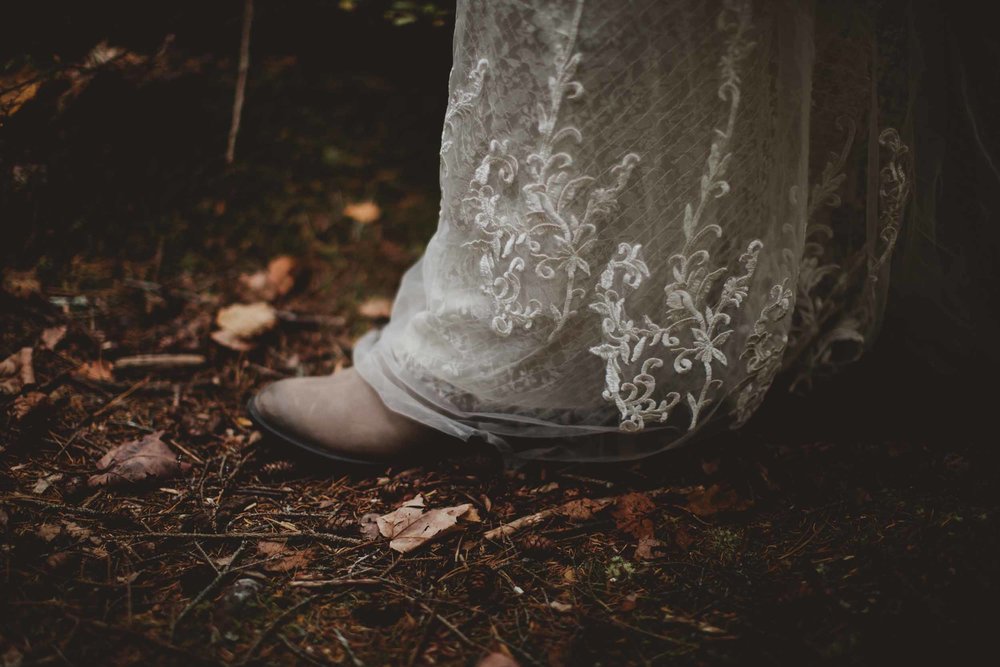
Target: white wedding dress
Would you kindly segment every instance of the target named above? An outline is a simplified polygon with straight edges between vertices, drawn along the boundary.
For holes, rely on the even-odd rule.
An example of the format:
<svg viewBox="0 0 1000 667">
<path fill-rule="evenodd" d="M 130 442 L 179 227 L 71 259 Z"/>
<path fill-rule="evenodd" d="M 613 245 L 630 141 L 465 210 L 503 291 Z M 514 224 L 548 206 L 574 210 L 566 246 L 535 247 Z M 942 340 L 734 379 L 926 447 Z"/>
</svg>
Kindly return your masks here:
<svg viewBox="0 0 1000 667">
<path fill-rule="evenodd" d="M 450 92 L 440 151 L 440 224 L 423 257 L 405 276 L 387 328 L 364 337 L 354 355 L 358 370 L 391 409 L 456 437 L 483 437 L 514 459 L 609 460 L 642 457 L 680 444 L 709 426 L 739 427 L 754 413 L 782 370 L 797 387 L 860 356 L 874 339 L 885 300 L 890 262 L 911 194 L 909 139 L 904 131 L 908 81 L 905 31 L 868 5 L 767 0 L 463 0 L 457 10 Z"/>
</svg>

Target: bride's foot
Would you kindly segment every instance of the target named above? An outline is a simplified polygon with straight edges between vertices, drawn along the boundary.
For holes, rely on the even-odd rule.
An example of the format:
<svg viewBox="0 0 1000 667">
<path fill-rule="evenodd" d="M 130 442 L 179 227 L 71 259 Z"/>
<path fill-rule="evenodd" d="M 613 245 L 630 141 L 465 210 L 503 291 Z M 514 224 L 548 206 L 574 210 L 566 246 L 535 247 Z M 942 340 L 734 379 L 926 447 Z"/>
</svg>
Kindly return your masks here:
<svg viewBox="0 0 1000 667">
<path fill-rule="evenodd" d="M 251 417 L 265 430 L 292 444 L 328 457 L 359 463 L 387 462 L 406 457 L 421 447 L 428 447 L 435 431 L 388 409 L 377 394 L 360 376 L 355 369 L 351 368 L 329 376 L 288 379 L 273 383 L 252 398 L 248 406 Z"/>
</svg>

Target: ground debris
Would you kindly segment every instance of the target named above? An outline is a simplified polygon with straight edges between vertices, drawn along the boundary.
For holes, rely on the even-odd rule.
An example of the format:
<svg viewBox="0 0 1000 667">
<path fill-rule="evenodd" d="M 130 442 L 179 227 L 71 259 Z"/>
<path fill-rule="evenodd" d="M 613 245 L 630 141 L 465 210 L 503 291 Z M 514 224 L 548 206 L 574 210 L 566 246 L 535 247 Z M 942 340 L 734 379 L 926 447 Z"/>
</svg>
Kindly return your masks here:
<svg viewBox="0 0 1000 667">
<path fill-rule="evenodd" d="M 164 431 L 158 431 L 142 438 L 124 443 L 107 452 L 96 464 L 100 473 L 92 476 L 88 480 L 88 485 L 92 487 L 111 486 L 140 483 L 155 479 L 165 479 L 183 474 L 190 468 L 190 464 L 177 461 L 177 457 L 161 439 Z"/>
</svg>

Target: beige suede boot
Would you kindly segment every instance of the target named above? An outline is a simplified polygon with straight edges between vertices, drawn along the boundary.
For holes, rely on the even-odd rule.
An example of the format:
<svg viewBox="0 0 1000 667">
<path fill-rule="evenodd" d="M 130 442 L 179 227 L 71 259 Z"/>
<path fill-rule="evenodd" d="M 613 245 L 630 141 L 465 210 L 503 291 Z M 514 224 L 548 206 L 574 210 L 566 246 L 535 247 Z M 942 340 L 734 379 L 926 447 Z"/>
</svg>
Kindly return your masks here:
<svg viewBox="0 0 1000 667">
<path fill-rule="evenodd" d="M 329 376 L 287 379 L 272 383 L 251 399 L 247 407 L 251 417 L 263 430 L 291 444 L 331 459 L 358 464 L 386 463 L 412 457 L 421 448 L 429 454 L 437 449 L 431 445 L 452 440 L 446 436 L 388 409 L 377 394 L 360 376 L 355 369 L 351 368 Z"/>
</svg>

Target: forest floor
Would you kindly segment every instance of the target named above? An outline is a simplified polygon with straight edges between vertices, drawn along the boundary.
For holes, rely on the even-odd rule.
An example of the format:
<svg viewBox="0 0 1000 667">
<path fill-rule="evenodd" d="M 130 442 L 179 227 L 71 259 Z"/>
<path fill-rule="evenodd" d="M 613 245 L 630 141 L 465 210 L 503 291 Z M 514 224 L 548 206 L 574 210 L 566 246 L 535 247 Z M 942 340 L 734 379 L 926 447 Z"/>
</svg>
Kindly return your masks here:
<svg viewBox="0 0 1000 667">
<path fill-rule="evenodd" d="M 18 363 L 29 348 L 33 378 L 3 398 L 5 427 L 0 454 L 0 636 L 8 664 L 340 664 L 367 665 L 471 664 L 492 650 L 507 653 L 522 665 L 715 664 L 881 664 L 902 658 L 918 665 L 962 653 L 989 637 L 998 569 L 994 461 L 972 443 L 932 444 L 867 435 L 862 425 L 831 438 L 821 420 L 797 432 L 751 425 L 749 432 L 635 465 L 531 465 L 512 473 L 480 447 L 459 460 L 408 467 L 348 469 L 298 457 L 256 434 L 243 408 L 253 391 L 275 378 L 334 370 L 348 363 L 352 342 L 371 320 L 307 287 L 282 300 L 277 326 L 242 353 L 212 341 L 213 318 L 237 281 L 222 266 L 217 272 L 167 282 L 109 279 L 107 287 L 66 289 L 21 282 L 3 297 L 3 348 Z M 396 553 L 371 522 L 421 493 L 429 509 L 471 504 L 479 517 L 409 553 Z M 168 447 L 167 456 L 101 478 L 99 460 L 116 445 L 153 436 Z M 489 538 L 486 532 L 542 510 L 551 514 L 519 531 Z M 312 267 L 310 286 L 336 282 L 326 262 Z M 361 273 L 369 262 L 360 247 L 342 270 Z M 141 354 L 168 355 L 167 367 L 143 366 Z M 6 378 L 20 386 L 23 366 Z"/>
<path fill-rule="evenodd" d="M 992 645 L 1000 568 L 995 449 L 988 438 L 944 438 L 921 423 L 945 423 L 945 415 L 882 415 L 880 394 L 855 389 L 865 376 L 836 379 L 807 400 L 777 393 L 748 427 L 645 462 L 615 465 L 532 464 L 510 472 L 488 448 L 472 445 L 462 458 L 418 465 L 350 469 L 297 455 L 256 432 L 243 407 L 253 392 L 277 378 L 333 372 L 348 366 L 357 337 L 382 322 L 399 276 L 419 255 L 435 221 L 436 121 L 420 131 L 369 112 L 415 100 L 397 79 L 302 75 L 294 60 L 262 56 L 241 137 L 242 166 L 191 171 L 222 149 L 223 119 L 192 137 L 187 125 L 200 110 L 172 104 L 177 96 L 218 100 L 207 115 L 226 119 L 231 70 L 180 60 L 161 67 L 182 72 L 136 87 L 121 70 L 97 75 L 60 116 L 48 115 L 64 93 L 42 91 L 6 124 L 20 134 L 0 135 L 17 179 L 4 198 L 19 259 L 4 272 L 0 312 L 0 647 L 5 665 L 293 665 L 474 665 L 492 653 L 493 665 L 959 664 Z M 376 520 L 419 498 L 428 518 L 452 507 L 459 523 L 405 554 L 393 548 Z M 250 314 L 224 310 L 239 303 L 259 303 Z M 138 155 L 153 157 L 145 170 L 134 168 Z M 61 139 L 38 149 L 41 132 Z M 421 114 L 441 118 L 434 101 Z M 106 145 L 91 146 L 96 126 Z"/>
</svg>

